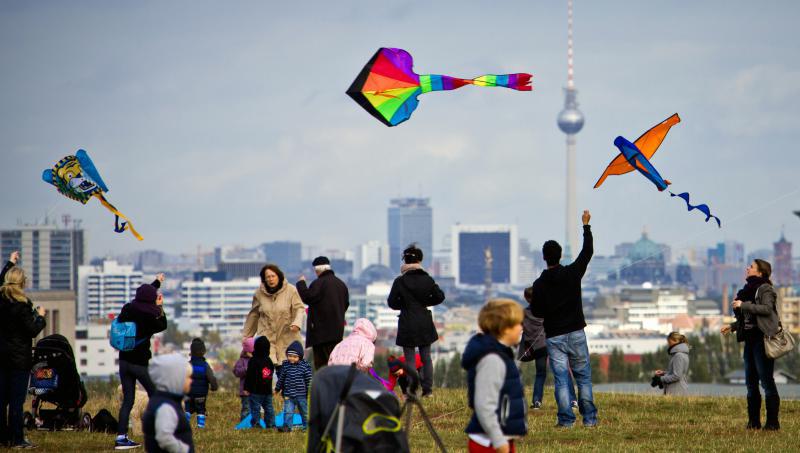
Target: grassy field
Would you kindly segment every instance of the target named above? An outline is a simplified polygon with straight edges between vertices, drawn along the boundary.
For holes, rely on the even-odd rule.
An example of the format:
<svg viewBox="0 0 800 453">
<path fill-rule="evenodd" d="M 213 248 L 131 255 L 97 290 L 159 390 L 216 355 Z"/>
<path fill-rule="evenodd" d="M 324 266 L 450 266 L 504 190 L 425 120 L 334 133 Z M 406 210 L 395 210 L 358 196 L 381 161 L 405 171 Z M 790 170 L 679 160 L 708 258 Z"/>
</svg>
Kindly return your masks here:
<svg viewBox="0 0 800 453">
<path fill-rule="evenodd" d="M 782 402 L 781 413 L 782 430 L 778 432 L 746 432 L 745 399 L 696 397 L 677 399 L 662 397 L 610 394 L 595 394 L 600 423 L 598 427 L 591 429 L 580 427 L 580 417 L 575 428 L 566 430 L 555 427 L 555 410 L 551 388 L 546 390 L 545 407 L 541 410 L 529 412 L 529 435 L 518 444 L 520 452 L 547 451 L 709 451 L 728 452 L 732 451 L 775 452 L 800 451 L 800 401 Z M 233 426 L 238 422 L 239 400 L 233 392 L 221 392 L 210 395 L 208 428 L 194 431 L 195 444 L 200 452 L 300 452 L 305 450 L 305 434 L 300 432 L 286 433 L 250 431 L 234 431 Z M 425 406 L 450 452 L 465 451 L 466 439 L 463 430 L 470 414 L 466 404 L 466 390 L 436 390 L 433 398 L 425 399 Z M 31 432 L 30 438 L 42 451 L 63 452 L 79 451 L 83 452 L 111 450 L 113 435 L 81 432 Z M 435 453 L 436 448 L 415 410 L 411 437 L 411 452 Z M 102 398 L 95 395 L 85 408 L 93 414 L 103 406 L 116 415 L 119 404 L 111 397 Z M 132 438 L 141 441 L 137 423 Z"/>
</svg>

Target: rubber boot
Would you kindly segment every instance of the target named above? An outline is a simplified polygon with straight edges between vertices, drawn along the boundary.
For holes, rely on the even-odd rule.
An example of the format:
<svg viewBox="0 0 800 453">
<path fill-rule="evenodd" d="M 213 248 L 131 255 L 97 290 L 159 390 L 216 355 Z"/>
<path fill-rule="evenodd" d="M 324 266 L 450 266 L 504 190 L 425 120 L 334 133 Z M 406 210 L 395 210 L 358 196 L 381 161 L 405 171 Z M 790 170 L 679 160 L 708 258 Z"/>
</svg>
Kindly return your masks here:
<svg viewBox="0 0 800 453">
<path fill-rule="evenodd" d="M 206 427 L 206 415 L 202 414 L 198 414 L 197 423 L 197 427 L 200 429 L 202 429 Z"/>
<path fill-rule="evenodd" d="M 780 397 L 777 395 L 772 395 L 765 398 L 766 406 L 766 422 L 764 426 L 765 430 L 780 430 L 779 417 Z"/>
<path fill-rule="evenodd" d="M 748 429 L 761 429 L 762 426 L 760 418 L 761 408 L 762 399 L 760 394 L 752 397 L 747 397 L 747 401 L 748 423 L 746 427 Z"/>
</svg>

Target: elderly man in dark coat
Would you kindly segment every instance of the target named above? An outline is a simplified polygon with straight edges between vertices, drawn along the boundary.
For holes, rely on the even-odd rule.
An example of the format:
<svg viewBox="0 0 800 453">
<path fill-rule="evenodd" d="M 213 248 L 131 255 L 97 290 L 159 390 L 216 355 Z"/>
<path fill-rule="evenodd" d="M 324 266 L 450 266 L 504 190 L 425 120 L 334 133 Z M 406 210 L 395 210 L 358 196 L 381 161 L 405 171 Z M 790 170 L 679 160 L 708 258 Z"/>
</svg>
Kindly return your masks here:
<svg viewBox="0 0 800 453">
<path fill-rule="evenodd" d="M 303 302 L 309 306 L 306 345 L 312 348 L 315 370 L 325 366 L 333 349 L 343 338 L 345 322 L 345 313 L 349 306 L 349 294 L 348 289 L 344 282 L 335 276 L 327 257 L 321 256 L 314 259 L 312 263 L 317 277 L 310 286 L 306 285 L 305 277 L 301 276 L 296 285 L 299 294 Z"/>
</svg>

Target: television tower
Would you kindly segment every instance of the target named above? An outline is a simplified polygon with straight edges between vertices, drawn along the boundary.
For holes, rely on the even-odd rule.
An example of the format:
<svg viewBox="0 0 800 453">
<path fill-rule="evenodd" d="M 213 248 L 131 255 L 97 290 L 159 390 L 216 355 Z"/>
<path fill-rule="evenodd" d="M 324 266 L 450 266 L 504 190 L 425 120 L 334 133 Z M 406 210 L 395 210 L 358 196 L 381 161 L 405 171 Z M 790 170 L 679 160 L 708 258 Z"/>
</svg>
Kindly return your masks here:
<svg viewBox="0 0 800 453">
<path fill-rule="evenodd" d="M 566 232 L 563 258 L 570 261 L 577 252 L 578 248 L 577 214 L 576 201 L 575 151 L 575 136 L 582 128 L 584 124 L 584 115 L 578 109 L 578 104 L 576 100 L 576 90 L 574 84 L 573 49 L 573 0 L 567 0 L 568 15 L 567 56 L 567 86 L 565 90 L 565 98 L 564 109 L 559 113 L 557 123 L 561 131 L 566 134 L 566 152 L 567 156 L 566 183 Z"/>
</svg>

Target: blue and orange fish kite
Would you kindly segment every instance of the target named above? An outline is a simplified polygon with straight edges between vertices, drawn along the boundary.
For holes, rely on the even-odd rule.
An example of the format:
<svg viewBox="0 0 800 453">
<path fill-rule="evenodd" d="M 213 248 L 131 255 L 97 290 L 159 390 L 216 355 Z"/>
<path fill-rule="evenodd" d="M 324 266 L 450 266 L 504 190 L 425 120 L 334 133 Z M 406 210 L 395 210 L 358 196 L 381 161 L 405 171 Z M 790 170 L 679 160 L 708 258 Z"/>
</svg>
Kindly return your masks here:
<svg viewBox="0 0 800 453">
<path fill-rule="evenodd" d="M 619 149 L 620 153 L 608 166 L 593 188 L 599 188 L 608 176 L 625 174 L 634 170 L 638 171 L 655 185 L 659 191 L 664 191 L 672 183 L 668 180 L 663 178 L 652 164 L 650 160 L 662 143 L 671 127 L 680 122 L 680 116 L 676 113 L 650 129 L 639 137 L 636 141 L 632 143 L 623 137 L 619 136 L 614 140 L 614 145 Z M 706 223 L 712 218 L 716 220 L 718 227 L 722 226 L 719 218 L 711 214 L 710 209 L 706 204 L 694 205 L 690 204 L 690 196 L 688 192 L 677 194 L 669 192 L 671 197 L 678 197 L 684 200 L 689 211 L 696 209 L 706 214 Z"/>
</svg>

